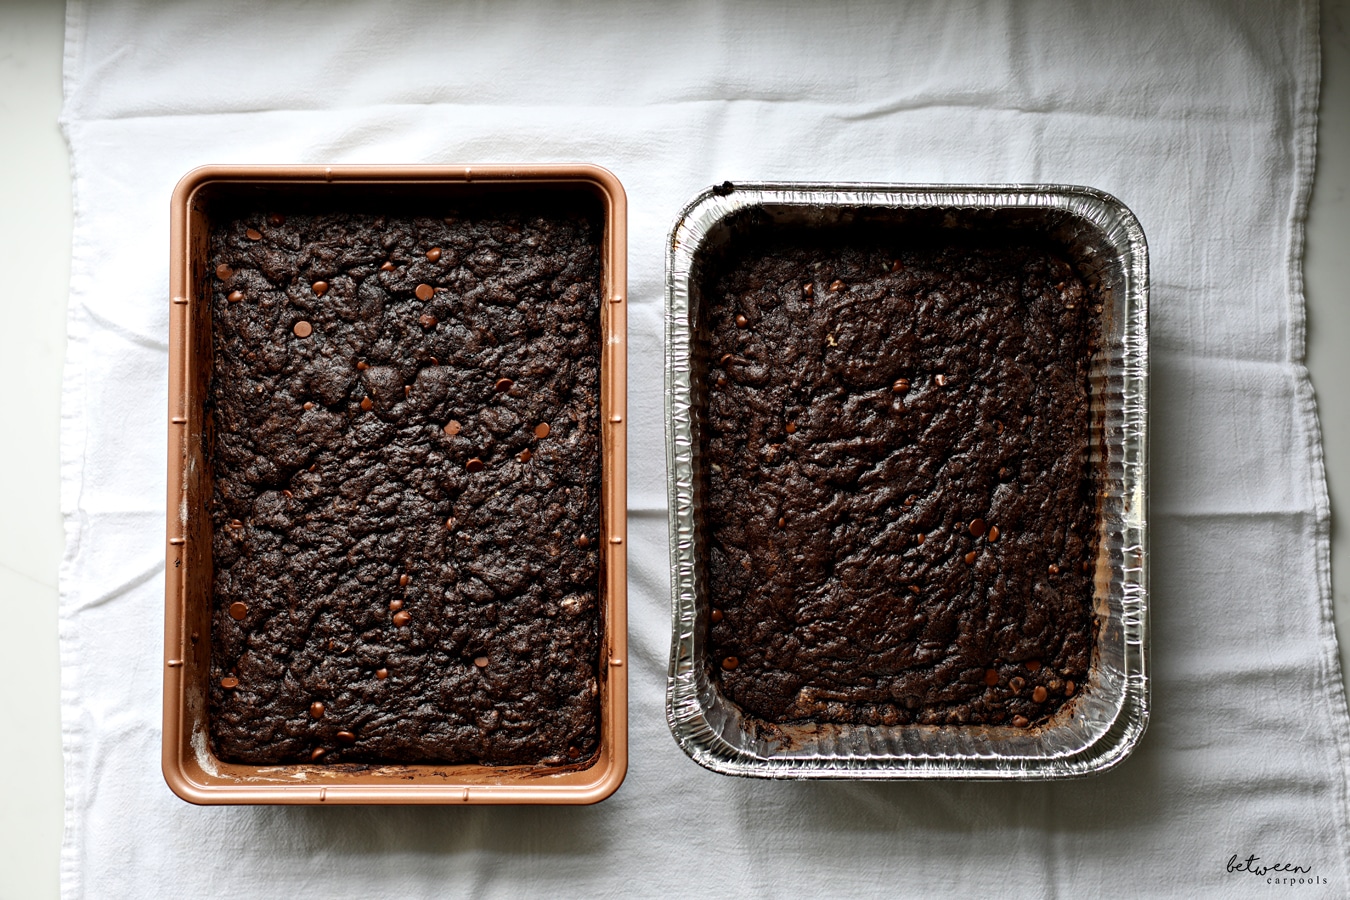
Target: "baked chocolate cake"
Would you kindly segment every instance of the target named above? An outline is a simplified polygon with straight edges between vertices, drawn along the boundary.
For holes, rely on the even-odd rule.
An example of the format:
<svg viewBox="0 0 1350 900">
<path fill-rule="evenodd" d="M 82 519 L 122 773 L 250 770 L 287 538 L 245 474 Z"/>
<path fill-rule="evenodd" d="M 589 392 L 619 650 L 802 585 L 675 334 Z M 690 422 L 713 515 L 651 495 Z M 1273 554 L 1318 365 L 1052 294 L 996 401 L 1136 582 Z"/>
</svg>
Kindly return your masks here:
<svg viewBox="0 0 1350 900">
<path fill-rule="evenodd" d="M 1055 714 L 1086 680 L 1094 642 L 1093 586 L 1097 484 L 1090 456 L 1089 370 L 1101 308 L 1071 267 L 1047 247 L 971 237 L 939 242 L 921 236 L 764 227 L 737 240 L 702 272 L 707 383 L 700 439 L 713 667 L 723 692 L 747 713 L 769 723 L 823 722 L 858 725 L 969 724 L 1031 726 Z"/>
<path fill-rule="evenodd" d="M 214 580 L 209 733 L 213 752 L 226 761 L 253 764 L 326 762 L 560 765 L 586 761 L 599 741 L 600 324 L 601 213 L 520 202 L 505 212 L 484 207 L 406 213 L 246 210 L 220 218 L 211 233 L 213 360 L 206 453 L 211 465 Z"/>
</svg>

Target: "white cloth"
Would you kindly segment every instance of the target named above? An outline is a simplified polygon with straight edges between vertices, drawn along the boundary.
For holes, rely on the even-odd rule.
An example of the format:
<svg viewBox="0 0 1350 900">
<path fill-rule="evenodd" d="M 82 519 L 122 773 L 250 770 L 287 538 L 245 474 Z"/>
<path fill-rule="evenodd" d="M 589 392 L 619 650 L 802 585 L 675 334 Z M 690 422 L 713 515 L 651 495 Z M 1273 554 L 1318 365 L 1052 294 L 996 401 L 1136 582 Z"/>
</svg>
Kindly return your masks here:
<svg viewBox="0 0 1350 900">
<path fill-rule="evenodd" d="M 73 151 L 76 217 L 62 444 L 67 553 L 62 572 L 61 632 L 67 800 L 62 882 L 66 897 L 596 896 L 1267 895 L 1266 877 L 1226 870 L 1230 857 L 1308 867 L 1317 882 L 1287 896 L 1350 896 L 1346 780 L 1350 735 L 1330 615 L 1328 508 L 1311 387 L 1303 365 L 1302 228 L 1313 162 L 1318 66 L 1316 0 L 1126 4 L 1061 3 L 624 3 L 125 3 L 69 6 L 64 124 Z M 588 160 L 613 169 L 630 199 L 631 769 L 625 786 L 592 808 L 195 808 L 173 797 L 159 775 L 169 192 L 189 168 L 211 162 L 535 162 Z M 663 242 L 678 210 L 697 190 L 725 179 L 1083 183 L 1110 191 L 1135 210 L 1149 237 L 1152 265 L 1152 724 L 1136 753 L 1115 771 L 1089 780 L 1048 784 L 771 783 L 714 776 L 681 755 L 662 713 L 669 638 L 662 378 Z"/>
</svg>

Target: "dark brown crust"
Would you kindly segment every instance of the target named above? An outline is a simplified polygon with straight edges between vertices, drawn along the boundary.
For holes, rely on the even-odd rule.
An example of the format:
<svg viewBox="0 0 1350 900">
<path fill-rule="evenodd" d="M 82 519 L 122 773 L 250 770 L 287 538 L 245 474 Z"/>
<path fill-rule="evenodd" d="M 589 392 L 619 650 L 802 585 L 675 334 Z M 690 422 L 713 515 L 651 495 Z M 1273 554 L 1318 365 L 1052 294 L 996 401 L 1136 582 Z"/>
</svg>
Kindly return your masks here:
<svg viewBox="0 0 1350 900">
<path fill-rule="evenodd" d="M 972 241 L 929 245 L 797 230 L 742 243 L 706 273 L 705 284 L 708 363 L 701 457 L 707 487 L 708 585 L 714 612 L 709 645 L 716 677 L 727 696 L 753 716 L 772 723 L 1033 725 L 1053 714 L 1086 679 L 1093 642 L 1091 562 L 1095 549 L 1095 476 L 1089 459 L 1090 421 L 1088 371 L 1096 337 L 1094 301 L 1070 266 L 1043 248 Z"/>
<path fill-rule="evenodd" d="M 595 754 L 598 738 L 600 449 L 599 434 L 600 215 L 524 207 L 505 213 L 465 208 L 451 218 L 345 213 L 252 211 L 218 223 L 211 233 L 210 266 L 234 270 L 213 280 L 213 373 L 207 454 L 213 469 L 214 587 L 209 734 L 214 752 L 225 761 L 263 764 L 320 761 L 390 763 L 574 764 Z M 419 284 L 436 289 L 426 301 L 418 299 Z M 233 603 L 245 604 L 241 620 L 229 613 Z M 302 320 L 313 333 L 296 336 Z"/>
</svg>

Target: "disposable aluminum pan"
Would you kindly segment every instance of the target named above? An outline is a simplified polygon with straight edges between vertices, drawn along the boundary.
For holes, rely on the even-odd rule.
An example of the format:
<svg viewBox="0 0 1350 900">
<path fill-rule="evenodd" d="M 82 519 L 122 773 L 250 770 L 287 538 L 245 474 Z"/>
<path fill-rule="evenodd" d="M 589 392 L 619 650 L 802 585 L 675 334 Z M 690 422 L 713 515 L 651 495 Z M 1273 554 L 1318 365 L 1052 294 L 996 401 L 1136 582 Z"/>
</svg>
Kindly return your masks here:
<svg viewBox="0 0 1350 900">
<path fill-rule="evenodd" d="M 196 169 L 181 180 L 171 202 L 171 237 L 167 519 L 162 768 L 169 787 L 183 799 L 200 804 L 587 804 L 609 797 L 624 779 L 627 763 L 626 496 L 626 201 L 622 186 L 611 173 L 595 166 L 224 166 Z M 212 365 L 212 272 L 208 268 L 208 238 L 213 216 L 237 203 L 319 204 L 326 208 L 384 209 L 387 205 L 474 202 L 511 204 L 511 198 L 543 194 L 600 208 L 605 223 L 601 249 L 600 368 L 601 475 L 600 556 L 599 746 L 594 758 L 571 765 L 544 766 L 304 764 L 259 766 L 225 762 L 213 754 L 209 740 L 208 701 L 212 599 L 211 459 L 203 452 Z"/>
<path fill-rule="evenodd" d="M 722 774 L 775 778 L 894 779 L 1050 779 L 1099 773 L 1122 761 L 1138 743 L 1148 718 L 1147 635 L 1147 247 L 1136 217 L 1115 198 L 1092 188 L 1050 185 L 943 185 L 728 183 L 700 194 L 680 214 L 669 237 L 666 276 L 666 344 L 667 434 L 673 622 L 666 716 L 677 743 L 698 764 Z M 1056 247 L 1099 298 L 1101 343 L 1090 369 L 1092 459 L 1100 490 L 1093 604 L 1098 624 L 1088 683 L 1046 723 L 1033 727 L 934 725 L 859 726 L 811 723 L 766 727 L 722 694 L 707 650 L 711 607 L 704 571 L 707 550 L 697 424 L 702 408 L 707 362 L 700 350 L 701 263 L 753 222 L 829 226 L 865 223 L 1037 237 Z"/>
</svg>

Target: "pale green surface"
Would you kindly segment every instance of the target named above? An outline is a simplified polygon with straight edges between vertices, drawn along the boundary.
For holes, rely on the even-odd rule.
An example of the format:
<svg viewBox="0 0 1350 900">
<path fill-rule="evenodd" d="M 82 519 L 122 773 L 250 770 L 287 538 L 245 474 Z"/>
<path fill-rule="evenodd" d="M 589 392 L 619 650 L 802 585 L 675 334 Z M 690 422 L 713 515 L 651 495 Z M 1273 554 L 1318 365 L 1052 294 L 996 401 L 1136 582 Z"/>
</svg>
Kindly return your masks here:
<svg viewBox="0 0 1350 900">
<path fill-rule="evenodd" d="M 55 0 L 0 0 L 0 215 L 0 301 L 4 324 L 0 329 L 0 357 L 9 373 L 4 438 L 0 445 L 0 599 L 5 621 L 0 633 L 0 719 L 6 732 L 0 755 L 0 900 L 56 896 L 62 807 L 57 630 L 57 572 L 62 551 L 58 457 L 59 399 L 70 254 L 71 215 L 68 154 L 55 122 L 60 111 L 63 5 Z M 1323 7 L 1323 74 L 1318 160 L 1307 233 L 1308 362 L 1318 398 L 1333 511 L 1333 572 L 1350 572 L 1350 268 L 1350 0 L 1325 0 Z M 1350 573 L 1334 581 L 1338 635 L 1350 635 Z M 1342 660 L 1350 671 L 1350 641 L 1342 640 Z"/>
<path fill-rule="evenodd" d="M 1340 639 L 1343 676 L 1350 671 L 1350 353 L 1346 345 L 1350 342 L 1350 0 L 1324 0 L 1322 14 L 1323 77 L 1321 93 L 1317 167 L 1307 227 L 1305 265 L 1308 331 L 1307 361 L 1317 397 L 1332 510 L 1332 571 L 1337 634 Z"/>
<path fill-rule="evenodd" d="M 0 632 L 0 720 L 5 734 L 0 746 L 0 898 L 52 897 L 58 893 L 58 869 L 63 807 L 57 627 L 57 574 L 64 543 L 59 508 L 59 413 L 72 222 L 68 152 L 55 120 L 60 112 L 64 6 L 61 2 L 0 2 L 0 248 L 0 358 L 7 373 L 0 457 L 0 607 L 4 610 Z"/>
</svg>

